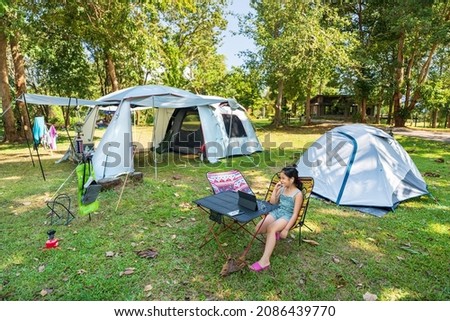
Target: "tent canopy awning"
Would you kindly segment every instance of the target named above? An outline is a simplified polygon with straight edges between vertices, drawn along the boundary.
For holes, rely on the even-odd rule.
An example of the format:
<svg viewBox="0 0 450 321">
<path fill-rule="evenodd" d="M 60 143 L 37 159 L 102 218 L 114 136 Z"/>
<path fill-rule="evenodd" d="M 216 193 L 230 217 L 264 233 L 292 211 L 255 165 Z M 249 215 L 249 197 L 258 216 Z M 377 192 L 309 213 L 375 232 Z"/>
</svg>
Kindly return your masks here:
<svg viewBox="0 0 450 321">
<path fill-rule="evenodd" d="M 161 108 L 185 108 L 212 105 L 226 103 L 233 109 L 245 109 L 237 103 L 235 99 L 228 99 L 223 97 L 198 95 L 181 89 L 158 85 L 144 85 L 142 86 L 137 86 L 124 89 L 111 93 L 98 99 L 97 101 L 107 102 L 111 105 L 118 105 L 125 100 L 129 102 L 132 109 Z"/>
<path fill-rule="evenodd" d="M 197 97 L 179 97 L 168 95 L 163 96 L 155 96 L 140 98 L 131 99 L 130 103 L 135 106 L 143 107 L 166 108 L 184 108 L 200 106 L 205 106 L 217 104 L 226 103 L 231 106 L 237 106 L 233 109 L 240 108 L 236 102 L 232 103 L 231 100 L 223 98 L 204 98 L 199 96 Z"/>
<path fill-rule="evenodd" d="M 59 97 L 43 95 L 35 94 L 23 94 L 15 100 L 30 104 L 45 105 L 52 105 L 73 107 L 78 106 L 88 106 L 92 107 L 98 105 L 107 106 L 112 104 L 110 102 L 106 102 L 93 100 L 81 99 L 74 97 Z"/>
<path fill-rule="evenodd" d="M 240 109 L 245 110 L 244 107 L 237 103 L 235 99 L 229 99 L 216 96 L 207 96 L 197 95 L 180 89 L 163 86 L 158 86 L 153 85 L 149 86 L 138 86 L 121 90 L 111 93 L 96 100 L 81 99 L 76 97 L 60 97 L 36 94 L 23 94 L 15 100 L 29 104 L 46 105 L 67 106 L 65 107 L 87 106 L 91 107 L 98 106 L 111 106 L 110 110 L 114 111 L 123 100 L 127 100 L 135 111 L 150 108 L 184 108 L 213 105 L 217 105 L 225 103 L 233 109 Z"/>
</svg>

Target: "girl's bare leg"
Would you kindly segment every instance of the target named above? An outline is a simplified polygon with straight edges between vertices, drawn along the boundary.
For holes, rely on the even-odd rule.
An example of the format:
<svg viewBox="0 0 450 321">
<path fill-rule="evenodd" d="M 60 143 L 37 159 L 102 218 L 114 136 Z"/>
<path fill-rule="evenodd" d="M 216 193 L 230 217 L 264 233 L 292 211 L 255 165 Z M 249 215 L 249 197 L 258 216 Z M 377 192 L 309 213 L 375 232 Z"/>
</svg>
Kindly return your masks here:
<svg viewBox="0 0 450 321">
<path fill-rule="evenodd" d="M 275 233 L 282 230 L 286 225 L 288 222 L 284 219 L 279 219 L 270 224 L 267 228 L 267 233 L 265 247 L 264 252 L 262 256 L 259 261 L 258 261 L 261 267 L 264 267 L 270 265 L 270 258 L 275 247 L 276 243 L 276 238 Z"/>
<path fill-rule="evenodd" d="M 257 224 L 255 228 L 255 233 L 260 234 L 265 234 L 267 231 L 267 227 L 275 221 L 275 218 L 269 214 Z"/>
</svg>

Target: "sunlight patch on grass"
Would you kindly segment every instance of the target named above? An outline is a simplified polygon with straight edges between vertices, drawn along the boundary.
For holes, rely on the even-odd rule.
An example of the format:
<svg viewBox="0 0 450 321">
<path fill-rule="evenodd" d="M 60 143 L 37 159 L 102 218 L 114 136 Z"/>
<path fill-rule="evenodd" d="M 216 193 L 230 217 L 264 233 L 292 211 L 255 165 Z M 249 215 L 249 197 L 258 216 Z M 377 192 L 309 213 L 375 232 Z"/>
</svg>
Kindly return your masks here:
<svg viewBox="0 0 450 321">
<path fill-rule="evenodd" d="M 16 205 L 8 207 L 14 210 L 11 212 L 16 215 L 23 214 L 32 210 L 40 209 L 44 212 L 49 209 L 46 206 L 46 202 L 49 198 L 48 193 L 44 193 L 44 195 L 38 194 L 26 196 L 25 200 L 22 196 L 12 200 Z"/>
<path fill-rule="evenodd" d="M 340 207 L 332 203 L 331 202 L 329 207 L 323 207 L 319 209 L 317 209 L 318 213 L 325 215 L 329 215 L 350 218 L 357 218 L 359 219 L 372 217 L 370 215 L 354 210 L 351 209 L 347 207 L 343 206 Z"/>
<path fill-rule="evenodd" d="M 3 270 L 9 268 L 14 265 L 19 265 L 24 264 L 25 258 L 21 255 L 13 254 L 13 255 L 9 257 L 4 261 L 0 263 L 0 269 Z"/>
<path fill-rule="evenodd" d="M 306 218 L 305 223 L 313 232 L 312 232 L 306 227 L 302 227 L 302 234 L 307 231 L 309 233 L 319 234 L 323 232 L 322 226 L 310 221 L 308 221 L 308 214 L 306 214 Z M 298 235 L 298 227 L 296 227 L 295 230 L 297 232 L 296 235 Z"/>
<path fill-rule="evenodd" d="M 372 242 L 371 242 L 364 240 L 358 239 L 354 239 L 349 241 L 349 245 L 354 248 L 361 250 L 365 252 L 369 252 L 379 254 L 381 254 L 377 246 Z"/>
<path fill-rule="evenodd" d="M 21 176 L 12 176 L 8 177 L 0 178 L 0 180 L 9 181 L 13 180 L 15 181 L 23 179 L 23 177 Z"/>
<path fill-rule="evenodd" d="M 387 289 L 383 289 L 378 298 L 384 301 L 397 301 L 406 299 L 411 297 L 411 293 L 407 291 L 401 289 L 395 288 L 385 288 Z"/>
<path fill-rule="evenodd" d="M 446 235 L 450 236 L 450 225 L 446 224 L 443 224 L 433 223 L 428 226 L 428 231 L 439 234 Z"/>
<path fill-rule="evenodd" d="M 435 180 L 432 182 L 432 186 L 435 190 L 437 188 L 442 189 L 446 189 L 448 188 L 450 184 L 449 185 L 448 181 L 437 181 Z M 429 186 L 431 183 L 429 182 L 428 183 Z M 428 188 L 430 189 L 430 185 Z"/>
</svg>

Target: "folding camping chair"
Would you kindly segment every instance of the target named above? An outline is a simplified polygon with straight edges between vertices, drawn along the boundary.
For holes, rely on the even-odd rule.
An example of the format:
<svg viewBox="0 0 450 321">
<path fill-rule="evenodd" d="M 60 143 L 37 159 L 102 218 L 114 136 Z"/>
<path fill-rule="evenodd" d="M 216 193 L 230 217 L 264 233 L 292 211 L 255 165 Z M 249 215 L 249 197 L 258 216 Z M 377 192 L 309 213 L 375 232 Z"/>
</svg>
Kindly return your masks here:
<svg viewBox="0 0 450 321">
<path fill-rule="evenodd" d="M 240 190 L 249 193 L 254 194 L 249 185 L 245 179 L 240 171 L 236 170 L 229 170 L 231 171 L 219 172 L 207 172 L 207 178 L 212 188 L 214 195 L 225 191 L 236 191 Z"/>
<path fill-rule="evenodd" d="M 207 178 L 211 186 L 213 194 L 220 194 L 226 192 L 233 192 L 242 191 L 247 193 L 254 194 L 241 172 L 237 170 L 231 170 L 223 172 L 207 172 Z M 232 227 L 236 222 L 240 228 L 242 228 L 251 234 L 244 226 L 247 223 L 241 223 L 234 221 L 230 224 L 226 224 L 224 221 L 224 215 L 212 210 L 209 210 L 209 218 L 212 222 L 209 228 L 209 234 L 206 235 L 205 240 L 200 246 L 201 248 L 213 239 L 216 239 L 220 248 L 220 243 L 217 238 L 219 234 L 229 229 L 233 230 Z M 222 225 L 223 229 L 218 234 L 213 231 L 216 224 Z M 212 235 L 213 237 L 207 237 Z"/>
<path fill-rule="evenodd" d="M 309 204 L 309 200 L 314 186 L 314 179 L 311 177 L 299 177 L 299 181 L 301 182 L 302 186 L 303 202 L 299 210 L 298 216 L 296 222 L 291 228 L 291 230 L 297 227 L 299 228 L 299 244 L 301 244 L 301 228 L 304 226 L 311 231 L 313 230 L 305 224 L 306 213 Z M 271 196 L 276 185 L 279 180 L 279 173 L 276 173 L 272 178 L 270 184 L 266 193 L 265 200 L 270 201 Z"/>
</svg>

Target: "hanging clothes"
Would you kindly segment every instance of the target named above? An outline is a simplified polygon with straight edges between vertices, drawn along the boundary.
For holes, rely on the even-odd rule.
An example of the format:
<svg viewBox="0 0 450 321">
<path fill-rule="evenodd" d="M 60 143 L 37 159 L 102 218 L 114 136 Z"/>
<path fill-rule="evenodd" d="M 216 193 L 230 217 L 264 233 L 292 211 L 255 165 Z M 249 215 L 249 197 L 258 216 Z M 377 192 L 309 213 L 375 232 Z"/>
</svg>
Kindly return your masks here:
<svg viewBox="0 0 450 321">
<path fill-rule="evenodd" d="M 56 139 L 58 135 L 56 129 L 54 125 L 51 125 L 48 131 L 47 138 L 47 144 L 50 150 L 57 150 Z"/>
<path fill-rule="evenodd" d="M 37 116 L 39 117 L 35 117 L 33 127 L 33 131 L 32 129 L 33 135 L 34 145 L 36 146 L 40 144 L 42 139 L 45 137 L 48 130 L 45 124 L 45 121 L 43 116 Z"/>
</svg>

